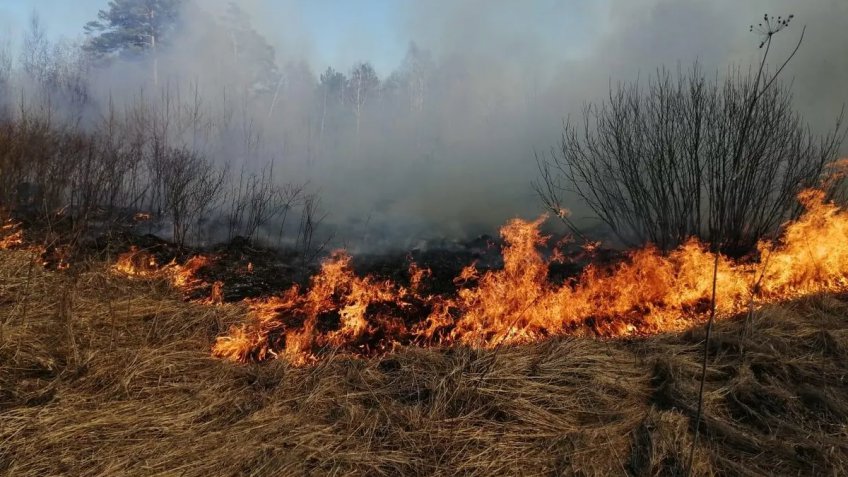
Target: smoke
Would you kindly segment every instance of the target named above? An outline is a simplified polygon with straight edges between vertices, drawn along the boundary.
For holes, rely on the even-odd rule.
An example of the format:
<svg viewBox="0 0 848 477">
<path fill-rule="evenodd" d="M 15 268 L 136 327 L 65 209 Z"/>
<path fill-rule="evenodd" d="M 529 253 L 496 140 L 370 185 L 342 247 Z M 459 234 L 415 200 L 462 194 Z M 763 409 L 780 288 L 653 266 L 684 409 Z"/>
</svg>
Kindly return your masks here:
<svg viewBox="0 0 848 477">
<path fill-rule="evenodd" d="M 497 0 L 375 2 L 371 7 L 348 2 L 318 2 L 322 8 L 351 11 L 328 16 L 326 31 L 314 29 L 315 2 L 238 1 L 246 28 L 252 29 L 273 48 L 273 67 L 269 76 L 263 44 L 235 38 L 225 0 L 188 2 L 178 34 L 157 52 L 156 61 L 120 61 L 94 70 L 93 86 L 97 107 L 84 114 L 97 118 L 109 102 L 129 104 L 143 96 L 170 99 L 183 105 L 200 106 L 208 123 L 226 121 L 227 128 L 206 127 L 204 134 L 179 132 L 180 137 L 208 154 L 217 162 L 257 170 L 272 159 L 278 180 L 309 183 L 319 193 L 328 217 L 325 226 L 350 247 L 412 246 L 422 240 L 490 233 L 511 216 L 534 217 L 542 211 L 529 183 L 537 176 L 534 152 L 544 153 L 557 145 L 563 118 L 579 116 L 585 101 L 604 101 L 611 83 L 647 78 L 660 66 L 687 68 L 697 59 L 707 72 L 723 73 L 729 65 L 757 65 L 759 39 L 747 29 L 764 15 L 796 15 L 790 28 L 776 36 L 772 67 L 788 55 L 806 24 L 802 48 L 783 74 L 792 83 L 797 107 L 815 131 L 827 129 L 848 99 L 848 31 L 841 22 L 848 18 L 848 3 L 838 0 L 810 2 L 758 0 L 749 2 L 640 0 L 514 2 Z M 380 89 L 368 92 L 359 110 L 319 88 L 319 78 L 329 65 L 348 76 L 358 62 L 373 62 L 381 83 Z M 578 220 L 591 224 L 588 211 L 575 199 L 572 207 Z M 325 34 L 338 42 L 328 49 Z M 374 32 L 378 21 L 392 22 Z"/>
</svg>

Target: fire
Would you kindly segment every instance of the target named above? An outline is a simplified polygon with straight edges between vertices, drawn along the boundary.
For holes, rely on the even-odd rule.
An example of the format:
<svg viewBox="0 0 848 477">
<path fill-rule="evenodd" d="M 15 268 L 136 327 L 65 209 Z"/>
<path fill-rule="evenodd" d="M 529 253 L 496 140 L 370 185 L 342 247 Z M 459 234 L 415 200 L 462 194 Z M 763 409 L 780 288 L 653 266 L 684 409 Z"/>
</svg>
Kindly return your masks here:
<svg viewBox="0 0 848 477">
<path fill-rule="evenodd" d="M 514 220 L 503 229 L 502 234 L 507 243 L 504 269 L 488 272 L 479 278 L 476 286 L 460 290 L 457 299 L 449 300 L 447 309 L 459 316 L 447 340 L 480 347 L 529 342 L 552 336 L 568 334 L 591 334 L 603 336 L 640 335 L 680 329 L 704 312 L 710 295 L 713 258 L 702 245 L 693 240 L 666 256 L 651 247 L 632 252 L 628 259 L 610 271 L 589 265 L 575 282 L 553 286 L 546 278 L 548 262 L 544 261 L 534 247 L 545 239 L 538 232 L 539 220 L 532 222 Z M 718 301 L 729 310 L 743 304 L 747 282 L 745 274 L 734 273 L 726 259 L 719 262 L 718 287 Z"/>
<path fill-rule="evenodd" d="M 116 272 L 130 277 L 143 278 L 150 278 L 158 276 L 162 271 L 154 256 L 148 252 L 139 249 L 133 245 L 128 252 L 119 255 L 117 260 L 113 268 Z"/>
<path fill-rule="evenodd" d="M 538 341 L 549 337 L 575 334 L 605 337 L 637 336 L 683 329 L 708 317 L 715 257 L 704 244 L 692 239 L 666 255 L 651 246 L 631 252 L 626 260 L 613 267 L 587 266 L 577 278 L 558 285 L 547 280 L 548 265 L 562 256 L 544 259 L 538 248 L 549 240 L 539 232 L 545 217 L 532 221 L 513 219 L 502 228 L 504 268 L 480 273 L 473 264 L 465 268 L 455 280 L 460 289 L 455 296 L 428 296 L 420 291 L 429 272 L 412 264 L 408 286 L 353 274 L 350 255 L 336 251 L 322 266 L 305 291 L 296 286 L 275 297 L 249 301 L 249 320 L 215 341 L 213 355 L 239 361 L 258 361 L 281 356 L 297 364 L 310 363 L 332 349 L 361 356 L 386 351 L 399 344 L 462 344 L 483 348 Z M 759 263 L 738 263 L 719 255 L 716 282 L 716 305 L 721 317 L 745 311 L 753 299 L 759 304 L 779 301 L 819 292 L 848 290 L 848 212 L 825 200 L 823 191 L 809 190 L 798 196 L 806 211 L 797 221 L 786 224 L 780 241 L 759 243 Z M 585 250 L 591 253 L 598 245 L 590 243 Z"/>
<path fill-rule="evenodd" d="M 169 264 L 170 272 L 172 276 L 171 280 L 174 287 L 186 290 L 195 288 L 203 284 L 203 281 L 197 278 L 197 274 L 200 269 L 209 265 L 212 263 L 212 258 L 205 255 L 195 255 L 182 265 L 176 265 L 173 261 Z"/>
<path fill-rule="evenodd" d="M 212 286 L 210 296 L 207 300 L 208 303 L 218 305 L 224 303 L 223 285 L 223 281 L 215 281 Z"/>
<path fill-rule="evenodd" d="M 797 221 L 787 225 L 782 241 L 776 245 L 763 242 L 759 244 L 760 253 L 766 258 L 766 268 L 763 279 L 763 295 L 775 298 L 801 295 L 826 291 L 840 291 L 848 288 L 848 211 L 843 210 L 832 203 L 825 202 L 825 193 L 819 190 L 806 190 L 799 195 L 799 199 L 808 211 Z"/>
<path fill-rule="evenodd" d="M 174 260 L 164 265 L 160 266 L 152 254 L 135 246 L 131 246 L 130 250 L 120 255 L 113 267 L 114 271 L 127 277 L 152 279 L 153 278 L 167 278 L 175 288 L 185 291 L 190 291 L 205 285 L 204 281 L 197 277 L 198 271 L 212 263 L 215 258 L 204 255 L 196 255 L 187 260 L 184 264 L 179 264 Z"/>
<path fill-rule="evenodd" d="M 16 231 L 0 239 L 0 250 L 11 249 L 19 246 L 23 244 L 23 236 L 22 231 Z"/>
<path fill-rule="evenodd" d="M 282 294 L 268 299 L 248 300 L 252 321 L 250 325 L 232 330 L 230 336 L 219 338 L 215 348 L 216 355 L 242 361 L 254 359 L 260 361 L 276 355 L 280 351 L 293 362 L 304 363 L 315 359 L 315 351 L 321 349 L 345 348 L 355 352 L 366 353 L 390 349 L 397 340 L 412 337 L 412 331 L 403 319 L 403 310 L 411 309 L 420 298 L 414 290 L 393 283 L 355 275 L 351 266 L 351 257 L 343 251 L 336 251 L 322 265 L 320 272 L 312 278 L 311 285 L 304 294 L 296 285 Z M 424 272 L 415 267 L 414 276 L 423 277 Z"/>
<path fill-rule="evenodd" d="M 0 250 L 14 249 L 30 251 L 33 255 L 34 262 L 46 268 L 50 268 L 61 271 L 66 270 L 70 268 L 69 258 L 71 254 L 68 245 L 55 245 L 47 246 L 39 244 L 26 243 L 22 224 L 11 219 L 6 219 L 0 227 Z M 0 213 L 4 212 L 0 209 Z"/>
<path fill-rule="evenodd" d="M 410 262 L 407 284 L 354 274 L 351 256 L 341 250 L 332 253 L 306 287 L 295 286 L 273 297 L 246 300 L 248 311 L 247 321 L 217 339 L 212 351 L 215 356 L 243 362 L 282 357 L 297 365 L 313 362 L 334 351 L 362 357 L 385 352 L 399 345 L 435 346 L 457 344 L 480 348 L 535 342 L 554 336 L 579 335 L 602 337 L 639 336 L 679 330 L 704 320 L 710 312 L 715 256 L 699 240 L 691 239 L 677 249 L 665 254 L 650 246 L 629 252 L 626 259 L 613 266 L 589 265 L 578 276 L 560 284 L 548 280 L 550 264 L 566 260 L 558 245 L 548 259 L 539 250 L 550 239 L 540 232 L 545 216 L 532 221 L 512 219 L 499 231 L 504 241 L 502 269 L 481 271 L 473 264 L 465 267 L 454 280 L 458 292 L 451 295 L 431 295 L 426 292 L 431 271 Z M 721 318 L 747 310 L 753 304 L 773 303 L 816 293 L 848 291 L 848 211 L 826 200 L 825 192 L 811 188 L 798 195 L 805 212 L 795 221 L 785 224 L 780 239 L 760 242 L 757 246 L 758 261 L 737 262 L 719 255 L 716 279 L 716 308 Z M 214 281 L 210 286 L 198 273 L 218 260 L 216 256 L 196 255 L 179 264 L 175 259 L 161 265 L 152 253 L 134 246 L 119 256 L 112 270 L 127 277 L 166 280 L 183 292 L 195 292 L 209 285 L 209 294 L 197 300 L 207 304 L 224 303 L 224 282 Z M 45 266 L 67 269 L 71 252 L 66 245 L 35 248 Z M 7 219 L 0 226 L 0 249 L 26 247 L 20 224 Z M 581 257 L 592 257 L 600 247 L 597 241 L 583 244 Z M 240 274 L 254 274 L 253 262 L 238 268 Z"/>
<path fill-rule="evenodd" d="M 0 226 L 0 250 L 16 248 L 23 244 L 23 232 L 20 228 L 20 224 L 9 219 L 4 222 L 2 226 Z"/>
</svg>

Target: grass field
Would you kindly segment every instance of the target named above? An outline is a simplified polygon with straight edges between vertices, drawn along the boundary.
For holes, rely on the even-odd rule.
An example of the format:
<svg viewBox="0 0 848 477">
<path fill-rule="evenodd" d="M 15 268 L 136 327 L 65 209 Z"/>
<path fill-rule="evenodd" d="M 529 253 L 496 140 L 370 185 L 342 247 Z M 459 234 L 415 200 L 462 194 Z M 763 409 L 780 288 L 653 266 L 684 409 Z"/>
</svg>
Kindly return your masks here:
<svg viewBox="0 0 848 477">
<path fill-rule="evenodd" d="M 185 302 L 163 282 L 126 280 L 109 274 L 105 264 L 91 263 L 84 272 L 46 272 L 23 251 L 0 251 L 0 474 L 15 476 L 179 475 L 684 475 L 693 435 L 703 329 L 630 341 L 568 338 L 496 350 L 405 348 L 384 357 L 365 360 L 334 356 L 314 366 L 295 368 L 280 360 L 245 366 L 209 357 L 214 338 L 244 317 L 243 305 L 207 306 Z M 700 440 L 695 453 L 693 475 L 847 475 L 848 466 L 848 300 L 837 296 L 820 296 L 763 308 L 746 324 L 743 316 L 720 321 L 713 335 Z"/>
</svg>

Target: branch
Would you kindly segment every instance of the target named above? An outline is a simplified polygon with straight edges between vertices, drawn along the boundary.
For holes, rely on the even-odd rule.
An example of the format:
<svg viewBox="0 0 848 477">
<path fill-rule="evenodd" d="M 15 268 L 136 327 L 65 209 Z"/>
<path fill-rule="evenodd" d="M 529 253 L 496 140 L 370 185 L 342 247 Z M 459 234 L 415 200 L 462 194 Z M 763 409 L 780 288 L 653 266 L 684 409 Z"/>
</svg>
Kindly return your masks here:
<svg viewBox="0 0 848 477">
<path fill-rule="evenodd" d="M 804 35 L 806 28 L 806 24 L 802 29 L 802 31 L 798 41 L 795 47 L 792 52 L 773 76 L 758 95 L 761 95 L 768 89 L 788 63 L 795 55 L 799 49 L 804 37 Z"/>
</svg>

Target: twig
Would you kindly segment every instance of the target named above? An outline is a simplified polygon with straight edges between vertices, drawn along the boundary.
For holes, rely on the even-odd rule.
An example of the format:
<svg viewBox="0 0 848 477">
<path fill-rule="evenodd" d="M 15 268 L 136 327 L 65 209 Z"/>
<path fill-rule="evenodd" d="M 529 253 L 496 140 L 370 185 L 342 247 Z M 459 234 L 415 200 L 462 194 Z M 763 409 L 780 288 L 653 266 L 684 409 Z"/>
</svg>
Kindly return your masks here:
<svg viewBox="0 0 848 477">
<path fill-rule="evenodd" d="M 767 269 L 772 250 L 773 249 L 769 248 L 762 263 L 762 269 L 759 276 L 752 286 L 748 306 L 748 311 L 746 315 L 745 322 L 742 330 L 743 334 L 743 338 L 747 338 L 749 330 L 752 324 L 754 309 L 755 296 L 760 292 L 761 285 Z M 744 355 L 744 339 L 740 341 L 740 355 Z"/>
<path fill-rule="evenodd" d="M 715 316 L 716 312 L 716 295 L 718 266 L 720 257 L 719 246 L 714 246 L 714 261 L 712 287 L 710 305 L 710 314 L 707 325 L 704 343 L 701 373 L 698 396 L 698 403 L 693 441 L 690 449 L 690 453 L 688 459 L 688 473 L 691 477 L 693 466 L 695 449 L 699 437 L 700 425 L 703 409 L 703 399 L 708 359 L 709 344 Z"/>
</svg>

